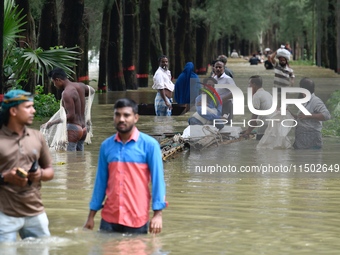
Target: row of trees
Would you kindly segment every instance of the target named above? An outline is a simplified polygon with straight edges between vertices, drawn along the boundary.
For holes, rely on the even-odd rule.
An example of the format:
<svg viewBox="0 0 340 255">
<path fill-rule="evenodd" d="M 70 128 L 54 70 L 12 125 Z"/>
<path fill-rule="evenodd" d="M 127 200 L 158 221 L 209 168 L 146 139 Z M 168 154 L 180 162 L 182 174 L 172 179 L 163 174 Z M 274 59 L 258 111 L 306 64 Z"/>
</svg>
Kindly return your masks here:
<svg viewBox="0 0 340 255">
<path fill-rule="evenodd" d="M 99 70 L 98 87 L 115 91 L 147 87 L 150 76 L 158 67 L 157 58 L 163 54 L 168 55 L 174 77 L 179 75 L 187 61 L 191 61 L 195 64 L 197 73 L 202 74 L 207 71 L 207 65 L 219 54 L 229 55 L 233 48 L 243 55 L 248 55 L 268 47 L 275 50 L 281 44 L 290 43 L 294 53 L 294 59 L 299 59 L 315 61 L 318 66 L 328 67 L 340 73 L 340 0 L 283 0 L 279 1 L 271 0 L 252 1 L 244 0 L 223 0 L 219 1 L 199 0 L 14 0 L 19 10 L 23 9 L 19 16 L 26 22 L 23 31 L 19 33 L 22 37 L 18 46 L 24 48 L 28 46 L 48 51 L 50 47 L 61 46 L 68 48 L 79 47 L 81 54 L 74 72 L 74 80 L 88 82 L 88 50 L 99 52 Z M 5 23 L 0 18 L 0 24 Z"/>
</svg>

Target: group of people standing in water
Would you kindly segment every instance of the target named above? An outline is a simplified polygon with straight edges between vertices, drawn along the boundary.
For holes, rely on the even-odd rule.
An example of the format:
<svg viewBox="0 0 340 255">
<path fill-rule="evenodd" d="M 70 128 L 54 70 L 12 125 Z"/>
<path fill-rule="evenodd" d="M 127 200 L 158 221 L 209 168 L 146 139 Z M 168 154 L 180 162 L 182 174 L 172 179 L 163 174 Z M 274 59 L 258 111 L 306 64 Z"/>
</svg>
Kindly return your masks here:
<svg viewBox="0 0 340 255">
<path fill-rule="evenodd" d="M 194 113 L 188 120 L 189 125 L 212 125 L 215 119 L 225 119 L 225 122 L 230 124 L 233 117 L 233 95 L 228 88 L 215 88 L 215 84 L 222 84 L 230 86 L 236 86 L 233 78 L 234 74 L 230 69 L 226 67 L 227 59 L 226 55 L 221 55 L 213 62 L 212 71 L 209 78 L 205 78 L 202 83 L 198 76 L 194 71 L 194 66 L 192 62 L 186 63 L 185 68 L 173 85 L 171 79 L 171 74 L 168 68 L 168 58 L 162 55 L 159 59 L 160 65 L 154 76 L 152 89 L 153 88 L 158 90 L 155 100 L 155 110 L 157 116 L 170 116 L 172 105 L 172 93 L 174 92 L 175 101 L 179 104 L 185 104 L 187 111 L 191 108 L 194 109 Z M 330 120 L 331 116 L 323 101 L 315 95 L 315 86 L 314 81 L 309 78 L 302 78 L 298 86 L 304 89 L 311 95 L 311 99 L 303 104 L 310 114 L 305 114 L 300 111 L 296 114 L 292 113 L 297 123 L 296 127 L 294 149 L 318 149 L 322 147 L 322 137 L 321 133 L 322 125 L 322 121 Z M 281 88 L 294 86 L 295 75 L 293 70 L 289 64 L 291 52 L 283 47 L 268 55 L 268 60 L 273 65 L 274 73 L 273 87 L 277 88 L 278 95 L 277 99 L 278 111 L 281 104 Z M 254 108 L 258 110 L 267 110 L 271 108 L 273 103 L 272 95 L 263 89 L 262 82 L 262 78 L 257 75 L 249 77 L 249 85 L 252 89 L 252 98 Z M 257 119 L 265 124 L 256 129 L 256 139 L 260 140 L 263 136 L 268 125 L 263 119 L 269 116 L 259 116 L 253 113 L 250 127 L 242 132 L 241 135 L 247 138 L 249 134 L 255 131 Z M 206 111 L 202 114 L 202 95 L 206 94 Z M 300 92 L 299 99 L 303 98 L 307 95 Z"/>
</svg>

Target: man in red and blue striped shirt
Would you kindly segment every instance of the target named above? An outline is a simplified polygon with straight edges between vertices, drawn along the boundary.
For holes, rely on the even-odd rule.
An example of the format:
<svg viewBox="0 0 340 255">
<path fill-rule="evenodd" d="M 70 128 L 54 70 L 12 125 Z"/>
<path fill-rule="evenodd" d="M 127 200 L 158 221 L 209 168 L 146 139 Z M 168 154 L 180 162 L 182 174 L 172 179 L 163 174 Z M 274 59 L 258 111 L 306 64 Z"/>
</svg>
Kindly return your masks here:
<svg viewBox="0 0 340 255">
<path fill-rule="evenodd" d="M 114 106 L 114 124 L 118 133 L 108 138 L 101 144 L 99 156 L 97 173 L 92 198 L 90 204 L 90 210 L 88 218 L 83 228 L 93 229 L 94 225 L 94 218 L 98 210 L 102 209 L 101 216 L 100 230 L 110 232 L 133 233 L 139 234 L 148 232 L 148 224 L 150 233 L 160 233 L 162 229 L 162 209 L 166 208 L 165 193 L 165 185 L 163 169 L 163 165 L 159 143 L 153 138 L 139 131 L 135 126 L 138 120 L 138 107 L 136 103 L 129 99 L 119 99 Z M 151 197 L 154 214 L 149 223 L 149 208 Z M 152 186 L 152 197 L 149 188 L 150 179 Z"/>
</svg>

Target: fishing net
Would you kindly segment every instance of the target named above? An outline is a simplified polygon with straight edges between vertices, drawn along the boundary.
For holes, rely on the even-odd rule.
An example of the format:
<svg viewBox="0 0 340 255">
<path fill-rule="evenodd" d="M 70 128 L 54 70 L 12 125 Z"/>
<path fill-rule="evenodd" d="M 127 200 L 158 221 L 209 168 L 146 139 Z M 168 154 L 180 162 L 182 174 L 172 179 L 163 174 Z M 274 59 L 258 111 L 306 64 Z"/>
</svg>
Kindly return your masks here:
<svg viewBox="0 0 340 255">
<path fill-rule="evenodd" d="M 57 151 L 66 151 L 68 142 L 67 133 L 67 125 L 66 112 L 60 101 L 60 109 L 51 117 L 47 123 L 43 124 L 40 128 L 40 130 L 44 136 L 47 143 L 49 147 Z M 57 124 L 55 124 L 49 127 L 48 128 L 48 123 L 52 123 L 53 122 L 60 122 Z"/>
<path fill-rule="evenodd" d="M 292 143 L 287 134 L 291 131 L 291 126 L 294 126 L 293 116 L 288 111 L 286 115 L 280 115 L 280 111 L 276 111 L 269 119 L 274 119 L 276 120 L 269 124 L 263 136 L 257 145 L 257 149 L 264 149 L 262 148 L 271 149 L 287 149 L 292 147 Z"/>
<path fill-rule="evenodd" d="M 47 143 L 50 148 L 59 151 L 66 151 L 68 142 L 67 131 L 67 123 L 66 112 L 60 100 L 60 109 L 51 117 L 47 123 L 41 125 L 40 130 L 44 136 Z M 93 101 L 95 95 L 95 91 L 92 87 L 88 86 L 89 88 L 89 96 L 85 98 L 85 120 L 87 131 L 87 135 L 85 141 L 89 145 L 91 142 L 91 137 L 93 137 L 92 129 L 91 114 L 91 109 Z M 49 126 L 48 122 L 49 123 L 56 123 Z"/>
</svg>

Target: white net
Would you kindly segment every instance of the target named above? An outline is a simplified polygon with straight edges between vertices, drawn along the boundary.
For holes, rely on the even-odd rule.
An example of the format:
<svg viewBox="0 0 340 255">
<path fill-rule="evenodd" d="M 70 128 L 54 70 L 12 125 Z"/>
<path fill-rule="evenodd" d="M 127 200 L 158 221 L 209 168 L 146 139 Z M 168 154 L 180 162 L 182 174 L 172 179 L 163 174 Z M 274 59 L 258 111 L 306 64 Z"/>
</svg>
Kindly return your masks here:
<svg viewBox="0 0 340 255">
<path fill-rule="evenodd" d="M 91 137 L 93 137 L 93 132 L 91 118 L 91 109 L 93 101 L 95 95 L 95 91 L 92 87 L 88 86 L 89 88 L 89 95 L 86 99 L 85 112 L 85 121 L 87 129 L 87 135 L 84 143 L 91 144 Z"/>
<path fill-rule="evenodd" d="M 287 149 L 292 147 L 292 143 L 288 136 L 292 126 L 294 126 L 294 123 L 292 119 L 294 119 L 292 115 L 288 111 L 285 116 L 281 115 L 279 111 L 274 112 L 268 119 L 274 119 L 273 124 L 269 124 L 263 136 L 257 145 L 257 149 Z M 285 125 L 282 125 L 283 121 L 285 121 Z"/>
<path fill-rule="evenodd" d="M 40 128 L 40 130 L 44 136 L 47 143 L 50 148 L 59 151 L 66 151 L 68 142 L 67 131 L 67 123 L 66 112 L 60 101 L 60 109 L 51 117 L 47 123 L 43 124 Z M 85 141 L 89 145 L 91 142 L 91 137 L 93 137 L 92 129 L 91 114 L 91 109 L 93 101 L 95 95 L 95 91 L 92 87 L 88 86 L 89 88 L 89 95 L 86 99 L 85 112 L 85 120 L 87 131 L 87 135 Z M 48 127 L 48 123 L 54 123 Z"/>
<path fill-rule="evenodd" d="M 60 123 L 53 125 L 48 128 L 46 124 L 42 125 L 40 128 L 40 130 L 44 136 L 47 143 L 49 147 L 57 151 L 66 151 L 68 142 L 67 135 L 67 125 L 66 112 L 60 101 L 60 108 L 50 119 L 47 123 L 50 123 L 54 121 L 60 121 Z"/>
</svg>

